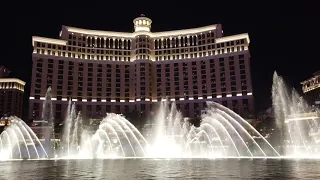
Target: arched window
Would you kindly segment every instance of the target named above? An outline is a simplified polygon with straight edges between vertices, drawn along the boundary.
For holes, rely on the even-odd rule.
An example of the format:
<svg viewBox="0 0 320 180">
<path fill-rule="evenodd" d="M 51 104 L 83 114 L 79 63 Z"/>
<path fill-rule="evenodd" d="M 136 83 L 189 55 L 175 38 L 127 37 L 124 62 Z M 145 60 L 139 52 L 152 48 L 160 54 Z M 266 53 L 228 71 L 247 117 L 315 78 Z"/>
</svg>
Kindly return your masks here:
<svg viewBox="0 0 320 180">
<path fill-rule="evenodd" d="M 198 37 L 194 36 L 193 39 L 194 42 L 193 43 L 196 47 L 197 44 L 197 38 Z"/>
<path fill-rule="evenodd" d="M 127 46 L 127 40 L 124 40 L 124 49 L 128 49 Z"/>
<path fill-rule="evenodd" d="M 115 49 L 118 49 L 119 44 L 118 43 L 118 39 L 115 39 Z"/>
<path fill-rule="evenodd" d="M 113 39 L 110 39 L 110 48 L 113 48 Z"/>
<path fill-rule="evenodd" d="M 181 40 L 181 47 L 184 47 L 185 45 L 184 41 L 184 37 L 181 37 L 180 42 Z"/>
<path fill-rule="evenodd" d="M 100 47 L 100 38 L 98 38 L 96 39 L 97 45 L 97 47 Z"/>
<path fill-rule="evenodd" d="M 122 44 L 123 40 L 121 38 L 119 41 L 119 49 L 123 49 L 122 48 L 123 42 Z"/>
<path fill-rule="evenodd" d="M 91 46 L 95 47 L 93 46 L 95 46 L 95 41 L 94 37 L 91 37 Z"/>
<path fill-rule="evenodd" d="M 105 47 L 104 40 L 104 38 L 101 38 L 101 47 Z"/>
<path fill-rule="evenodd" d="M 211 37 L 214 37 L 214 32 L 212 31 L 211 33 Z"/>
<path fill-rule="evenodd" d="M 155 40 L 155 49 L 158 49 L 158 40 Z"/>
<path fill-rule="evenodd" d="M 109 48 L 110 46 L 109 42 L 110 44 L 110 39 L 107 38 L 106 41 L 106 47 Z"/>
<path fill-rule="evenodd" d="M 131 40 L 129 40 L 128 43 L 128 48 L 131 49 Z"/>
<path fill-rule="evenodd" d="M 91 38 L 89 36 L 87 39 L 87 47 L 90 47 L 91 45 Z"/>
</svg>

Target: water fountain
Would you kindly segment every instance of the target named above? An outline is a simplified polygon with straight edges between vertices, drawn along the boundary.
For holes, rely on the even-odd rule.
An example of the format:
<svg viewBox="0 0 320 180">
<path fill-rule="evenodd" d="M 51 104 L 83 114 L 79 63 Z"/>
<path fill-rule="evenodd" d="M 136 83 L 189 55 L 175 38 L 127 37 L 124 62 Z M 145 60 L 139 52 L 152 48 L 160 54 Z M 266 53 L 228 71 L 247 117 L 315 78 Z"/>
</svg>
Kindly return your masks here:
<svg viewBox="0 0 320 180">
<path fill-rule="evenodd" d="M 80 129 L 82 128 L 78 126 L 82 124 L 81 122 L 82 120 L 79 112 L 79 117 L 77 118 L 75 107 L 75 104 L 72 104 L 71 99 L 68 104 L 66 118 L 63 123 L 63 132 L 60 145 L 61 150 L 60 152 L 60 156 L 69 156 L 72 154 L 76 153 L 78 150 L 79 142 L 78 137 L 78 129 Z M 72 136 L 75 135 L 76 137 Z"/>
<path fill-rule="evenodd" d="M 40 159 L 44 158 L 55 157 L 55 143 L 51 142 L 52 137 L 55 137 L 54 132 L 54 121 L 52 109 L 52 104 L 51 100 L 52 96 L 52 91 L 50 86 L 47 90 L 45 98 L 43 105 L 42 120 L 38 122 L 40 122 L 42 127 L 46 128 L 40 128 L 42 132 L 41 133 L 43 136 L 43 143 L 28 125 L 24 121 L 19 118 L 14 116 L 9 118 L 10 124 L 0 135 L 1 150 L 0 148 L 1 155 L 1 159 Z"/>
<path fill-rule="evenodd" d="M 53 112 L 52 105 L 52 91 L 51 87 L 48 87 L 45 97 L 45 99 L 43 102 L 42 121 L 42 128 L 41 130 L 43 134 L 44 138 L 44 147 L 49 155 L 52 157 L 55 157 L 56 155 L 55 149 L 56 149 L 55 145 L 56 145 L 55 139 L 54 122 Z"/>
<path fill-rule="evenodd" d="M 147 147 L 148 157 L 167 158 L 180 157 L 184 157 L 188 156 L 187 152 L 186 152 L 184 147 L 186 146 L 185 141 L 188 129 L 191 127 L 188 121 L 183 121 L 182 114 L 177 111 L 175 103 L 171 103 L 171 109 L 169 109 L 169 101 L 161 101 L 159 109 L 154 119 L 154 123 L 152 127 L 152 131 L 155 135 L 152 140 L 151 144 Z"/>
<path fill-rule="evenodd" d="M 69 101 L 66 118 L 62 125 L 64 127 L 59 148 L 52 146 L 51 138 L 55 136 L 54 131 L 45 132 L 45 140 L 42 144 L 33 131 L 20 119 L 15 117 L 11 117 L 11 123 L 0 136 L 1 138 L 1 151 L 5 154 L 4 159 L 25 159 L 55 158 L 78 159 L 135 157 L 160 158 L 193 158 L 197 157 L 208 158 L 224 158 L 235 157 L 239 158 L 246 157 L 250 158 L 257 157 L 270 157 L 281 156 L 266 139 L 245 120 L 233 111 L 215 102 L 207 102 L 207 107 L 201 117 L 201 122 L 199 127 L 190 124 L 177 109 L 175 104 L 168 101 L 161 101 L 160 106 L 156 115 L 152 121 L 152 130 L 153 138 L 147 141 L 134 125 L 133 125 L 122 115 L 112 113 L 108 113 L 102 120 L 98 128 L 93 132 L 86 129 L 83 125 L 83 119 L 81 112 L 77 112 L 75 104 Z M 273 94 L 274 104 L 276 111 L 278 126 L 290 125 L 285 128 L 289 130 L 288 133 L 294 148 L 294 153 L 302 150 L 295 143 L 299 141 L 303 143 L 304 150 L 310 154 L 316 152 L 310 149 L 310 141 L 307 141 L 307 135 L 298 121 L 291 122 L 287 117 L 292 116 L 293 112 L 298 113 L 305 113 L 310 112 L 309 108 L 303 100 L 294 93 L 290 99 L 282 79 L 275 75 L 274 80 Z M 43 122 L 45 122 L 54 129 L 54 119 L 52 114 L 51 89 L 49 87 L 43 106 Z M 313 120 L 307 120 L 309 127 L 316 127 L 317 123 Z M 315 135 L 312 142 L 319 142 Z M 294 130 L 299 133 L 291 133 Z M 49 146 L 52 150 L 46 150 Z M 57 148 L 59 153 L 55 153 Z"/>
<path fill-rule="evenodd" d="M 86 131 L 82 126 L 82 117 L 80 111 L 76 116 L 75 104 L 72 104 L 70 100 L 68 107 L 68 111 L 64 126 L 64 131 L 62 137 L 64 137 L 61 145 L 62 149 L 61 158 L 100 158 L 123 157 L 145 157 L 145 149 L 144 149 L 147 144 L 147 142 L 138 130 L 126 119 L 121 115 L 112 113 L 108 113 L 104 119 L 101 122 L 98 129 L 93 133 Z"/>
<path fill-rule="evenodd" d="M 266 139 L 245 120 L 229 109 L 215 102 L 207 102 L 207 107 L 203 116 L 202 114 L 200 127 L 191 126 L 187 121 L 183 121 L 181 113 L 177 111 L 174 102 L 171 106 L 171 110 L 167 113 L 168 109 L 168 102 L 162 102 L 155 120 L 156 124 L 154 130 L 156 133 L 155 141 L 150 144 L 151 148 L 148 149 L 148 155 L 151 157 L 164 157 L 168 158 L 195 157 L 254 157 L 279 156 L 279 154 Z M 259 139 L 260 144 L 254 139 Z"/>
<path fill-rule="evenodd" d="M 200 127 L 196 127 L 190 124 L 187 120 L 183 119 L 181 114 L 176 108 L 175 103 L 171 103 L 171 109 L 168 102 L 162 102 L 155 120 L 154 130 L 155 134 L 154 138 L 151 142 L 147 142 L 143 135 L 123 116 L 118 114 L 110 113 L 102 120 L 97 130 L 93 133 L 87 131 L 83 128 L 81 112 L 76 113 L 75 104 L 69 102 L 67 115 L 64 126 L 63 139 L 61 140 L 59 158 L 73 159 L 92 158 L 138 157 L 165 158 L 222 157 L 256 157 L 279 156 L 276 150 L 247 122 L 234 112 L 223 106 L 214 102 L 207 102 L 208 107 L 203 115 Z M 31 151 L 30 146 L 39 154 L 35 144 L 41 147 L 43 152 L 47 152 L 39 140 L 29 127 L 20 119 L 14 118 L 11 125 L 1 134 L 2 152 L 8 152 L 5 159 L 16 158 L 41 158 L 39 155 L 35 156 L 29 155 Z M 255 140 L 257 138 L 262 139 L 262 145 Z M 27 148 L 28 156 L 22 151 Z"/>
<path fill-rule="evenodd" d="M 320 157 L 320 140 L 319 113 L 319 109 L 309 106 L 307 102 L 301 97 L 298 94 L 294 89 L 290 92 L 282 78 L 278 76 L 275 71 L 273 78 L 272 95 L 273 105 L 275 113 L 275 117 L 277 126 L 282 132 L 283 140 L 282 138 L 283 145 L 282 145 L 285 156 L 294 157 Z"/>
<path fill-rule="evenodd" d="M 48 158 L 48 154 L 36 135 L 26 123 L 22 120 L 16 117 L 9 117 L 10 125 L 1 133 L 0 138 L 0 160 L 19 159 L 39 159 Z"/>
</svg>

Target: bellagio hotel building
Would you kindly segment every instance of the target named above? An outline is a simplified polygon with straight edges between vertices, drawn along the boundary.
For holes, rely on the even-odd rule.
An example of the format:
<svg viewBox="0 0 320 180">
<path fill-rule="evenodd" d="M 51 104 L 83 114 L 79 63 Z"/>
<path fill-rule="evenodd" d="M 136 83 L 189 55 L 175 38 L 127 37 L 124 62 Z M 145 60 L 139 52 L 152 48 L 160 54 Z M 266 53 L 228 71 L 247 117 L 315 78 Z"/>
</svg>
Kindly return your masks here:
<svg viewBox="0 0 320 180">
<path fill-rule="evenodd" d="M 103 116 L 108 112 L 120 113 L 141 112 L 147 114 L 155 112 L 160 102 L 165 100 L 175 102 L 179 110 L 187 117 L 197 117 L 206 106 L 206 101 L 216 101 L 231 109 L 245 118 L 250 118 L 254 111 L 254 103 L 251 80 L 250 67 L 250 54 L 248 48 L 250 41 L 247 33 L 228 36 L 224 36 L 221 24 L 189 29 L 158 32 L 151 32 L 151 20 L 143 15 L 133 20 L 134 32 L 117 32 L 85 29 L 63 26 L 58 39 L 32 36 L 33 48 L 33 65 L 29 112 L 30 119 L 41 119 L 42 105 L 48 86 L 52 87 L 52 100 L 55 119 L 61 119 L 65 117 L 69 99 L 74 102 L 79 110 L 88 118 Z"/>
</svg>

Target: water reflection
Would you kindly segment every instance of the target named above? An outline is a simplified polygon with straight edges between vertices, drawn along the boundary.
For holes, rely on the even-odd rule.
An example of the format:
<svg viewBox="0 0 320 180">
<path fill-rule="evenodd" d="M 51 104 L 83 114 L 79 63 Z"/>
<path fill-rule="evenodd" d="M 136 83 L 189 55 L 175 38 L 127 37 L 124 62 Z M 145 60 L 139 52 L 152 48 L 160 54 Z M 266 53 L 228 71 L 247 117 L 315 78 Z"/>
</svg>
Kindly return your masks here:
<svg viewBox="0 0 320 180">
<path fill-rule="evenodd" d="M 26 180 L 41 179 L 127 179 L 166 179 L 170 178 L 175 179 L 239 179 L 237 178 L 246 179 L 320 179 L 319 161 L 313 160 L 295 160 L 267 159 L 187 159 L 119 159 L 101 160 L 97 159 L 95 160 L 82 160 L 34 161 L 19 161 L 1 162 L 0 165 L 1 170 L 0 179 L 22 179 Z"/>
</svg>

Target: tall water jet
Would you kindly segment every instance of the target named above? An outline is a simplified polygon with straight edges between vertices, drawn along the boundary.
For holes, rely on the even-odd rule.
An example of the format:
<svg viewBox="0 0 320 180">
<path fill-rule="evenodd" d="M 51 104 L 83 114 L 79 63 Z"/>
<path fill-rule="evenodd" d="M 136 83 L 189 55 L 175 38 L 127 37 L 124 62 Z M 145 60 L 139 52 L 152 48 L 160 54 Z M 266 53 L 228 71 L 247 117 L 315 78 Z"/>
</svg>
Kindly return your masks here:
<svg viewBox="0 0 320 180">
<path fill-rule="evenodd" d="M 154 120 L 153 124 L 153 128 L 156 135 L 155 134 L 154 140 L 157 141 L 161 141 L 160 137 L 161 138 L 166 134 L 165 123 L 167 116 L 166 118 L 167 106 L 167 101 L 162 101 L 160 104 L 160 106 Z"/>
<path fill-rule="evenodd" d="M 52 99 L 51 101 L 52 95 L 52 91 L 51 87 L 48 87 L 45 97 L 45 99 L 43 102 L 42 120 L 43 120 L 42 126 L 47 126 L 50 128 L 44 127 L 42 129 L 44 136 L 44 145 L 47 150 L 47 151 L 52 150 L 53 157 L 55 157 L 55 148 L 56 143 L 55 140 L 54 121 L 52 106 Z M 54 141 L 52 143 L 51 141 L 52 137 Z"/>
<path fill-rule="evenodd" d="M 282 78 L 280 78 L 277 74 L 277 72 L 274 72 L 273 78 L 272 93 L 272 101 L 274 109 L 275 115 L 276 124 L 278 128 L 282 129 L 284 124 L 284 120 L 286 116 L 287 116 L 289 112 L 288 111 L 289 97 L 288 92 L 286 88 L 287 88 Z"/>
<path fill-rule="evenodd" d="M 76 112 L 76 108 L 75 104 L 71 102 L 71 99 L 68 104 L 66 117 L 63 123 L 63 131 L 61 147 L 61 156 L 69 156 L 73 153 L 70 152 L 72 151 L 71 147 L 73 131 L 75 122 L 77 117 Z"/>
<path fill-rule="evenodd" d="M 284 155 L 288 156 L 301 157 L 312 157 L 320 155 L 320 145 L 318 140 L 319 138 L 319 120 L 319 110 L 312 107 L 308 105 L 306 101 L 301 97 L 299 95 L 294 89 L 290 92 L 282 78 L 278 76 L 275 71 L 273 78 L 272 95 L 272 99 L 276 122 L 281 132 L 283 139 L 282 139 Z"/>
<path fill-rule="evenodd" d="M 70 130 L 70 134 L 72 131 L 72 136 L 68 137 L 71 138 L 70 145 L 71 150 L 72 148 L 72 153 L 78 153 L 80 149 L 81 138 L 83 130 L 82 123 L 82 116 L 80 111 L 79 111 L 77 116 L 74 122 L 73 127 L 71 132 Z"/>
<path fill-rule="evenodd" d="M 169 109 L 169 102 L 165 100 L 161 100 L 160 107 L 154 120 L 155 122 L 153 125 L 153 131 L 155 135 L 152 142 L 148 148 L 148 155 L 152 157 L 174 157 L 181 156 L 183 148 L 184 143 L 182 135 L 183 135 L 182 122 L 182 116 L 180 112 L 178 112 L 174 103 L 171 104 L 171 109 Z"/>
</svg>

